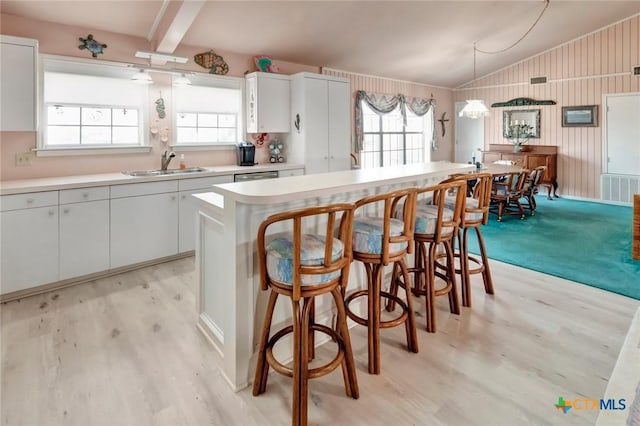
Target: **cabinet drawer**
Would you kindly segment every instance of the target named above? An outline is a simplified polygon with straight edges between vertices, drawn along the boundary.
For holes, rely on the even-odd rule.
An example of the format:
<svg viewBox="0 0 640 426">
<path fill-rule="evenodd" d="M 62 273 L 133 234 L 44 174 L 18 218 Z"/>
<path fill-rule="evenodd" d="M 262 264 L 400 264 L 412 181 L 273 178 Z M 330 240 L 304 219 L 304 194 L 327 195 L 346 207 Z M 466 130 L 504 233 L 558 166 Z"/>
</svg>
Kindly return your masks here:
<svg viewBox="0 0 640 426">
<path fill-rule="evenodd" d="M 45 192 L 41 192 L 20 194 L 0 196 L 0 211 L 6 211 L 23 209 L 50 206 L 58 205 L 58 191 L 49 191 Z"/>
<path fill-rule="evenodd" d="M 503 152 L 502 156 L 502 160 L 512 161 L 514 165 L 516 165 L 524 167 L 525 165 L 525 156 L 521 154 L 504 154 Z"/>
<path fill-rule="evenodd" d="M 153 182 L 132 184 L 115 185 L 110 187 L 110 195 L 112 199 L 145 195 L 173 192 L 178 192 L 178 180 L 172 180 L 170 181 Z"/>
<path fill-rule="evenodd" d="M 66 204 L 102 200 L 109 199 L 109 186 L 102 186 L 100 187 L 94 187 L 65 190 L 60 190 L 59 200 L 60 204 Z"/>
<path fill-rule="evenodd" d="M 180 191 L 186 191 L 198 189 L 205 189 L 212 186 L 212 185 L 224 183 L 232 183 L 234 179 L 232 175 L 225 175 L 221 176 L 215 176 L 199 178 L 183 179 L 180 180 L 178 186 Z"/>
</svg>

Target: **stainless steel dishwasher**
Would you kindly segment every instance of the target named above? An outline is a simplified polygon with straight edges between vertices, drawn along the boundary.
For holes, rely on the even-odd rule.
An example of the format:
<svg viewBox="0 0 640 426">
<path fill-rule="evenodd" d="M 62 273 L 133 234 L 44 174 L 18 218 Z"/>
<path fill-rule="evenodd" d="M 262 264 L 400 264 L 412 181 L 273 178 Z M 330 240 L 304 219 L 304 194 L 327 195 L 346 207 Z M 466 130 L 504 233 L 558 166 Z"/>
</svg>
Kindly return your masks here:
<svg viewBox="0 0 640 426">
<path fill-rule="evenodd" d="M 234 182 L 242 182 L 254 180 L 277 178 L 279 177 L 278 171 L 264 171 L 260 172 L 254 172 L 238 174 L 234 174 Z"/>
</svg>

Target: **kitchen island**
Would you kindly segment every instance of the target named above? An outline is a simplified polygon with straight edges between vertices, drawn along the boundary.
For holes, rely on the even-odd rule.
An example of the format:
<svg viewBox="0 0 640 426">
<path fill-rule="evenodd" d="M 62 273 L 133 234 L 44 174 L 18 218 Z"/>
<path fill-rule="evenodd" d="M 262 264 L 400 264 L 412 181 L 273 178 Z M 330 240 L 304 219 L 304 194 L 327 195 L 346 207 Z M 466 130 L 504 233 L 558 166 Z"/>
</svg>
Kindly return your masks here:
<svg viewBox="0 0 640 426">
<path fill-rule="evenodd" d="M 367 196 L 409 186 L 422 186 L 435 184 L 453 174 L 476 169 L 473 165 L 437 162 L 387 168 L 362 169 L 282 178 L 274 180 L 243 182 L 215 185 L 211 192 L 193 195 L 198 201 L 196 257 L 196 275 L 198 282 L 197 308 L 199 315 L 198 326 L 221 356 L 221 368 L 224 376 L 234 390 L 239 390 L 249 385 L 255 366 L 255 357 L 260 335 L 253 330 L 261 330 L 268 293 L 260 291 L 255 242 L 258 227 L 265 218 L 274 213 L 307 207 L 342 202 L 351 202 Z M 316 321 L 331 325 L 335 314 L 329 298 L 318 300 L 316 306 Z M 272 326 L 276 329 L 288 321 L 291 309 L 289 303 L 277 303 Z M 353 262 L 348 291 L 364 287 L 366 281 L 360 264 Z M 279 358 L 287 359 L 289 346 L 285 338 L 284 343 L 273 349 Z M 317 344 L 324 343 L 319 338 Z"/>
</svg>

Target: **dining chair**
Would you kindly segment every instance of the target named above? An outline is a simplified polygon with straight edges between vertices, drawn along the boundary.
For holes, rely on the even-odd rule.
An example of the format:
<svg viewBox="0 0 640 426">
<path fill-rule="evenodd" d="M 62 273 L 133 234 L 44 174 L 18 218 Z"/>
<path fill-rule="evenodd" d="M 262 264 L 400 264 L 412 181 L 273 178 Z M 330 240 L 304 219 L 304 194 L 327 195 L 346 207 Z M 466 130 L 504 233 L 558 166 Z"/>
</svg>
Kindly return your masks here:
<svg viewBox="0 0 640 426">
<path fill-rule="evenodd" d="M 542 179 L 547 168 L 543 165 L 537 167 L 532 170 L 527 178 L 527 182 L 523 191 L 523 198 L 526 199 L 526 204 L 524 207 L 528 208 L 532 217 L 536 213 L 537 207 L 535 196 L 538 192 L 538 186 Z"/>
<path fill-rule="evenodd" d="M 491 205 L 490 212 L 497 214 L 497 219 L 500 223 L 504 214 L 519 214 L 521 220 L 525 220 L 525 213 L 522 205 L 519 201 L 523 196 L 524 189 L 529 172 L 526 168 L 518 172 L 509 172 L 494 178 L 491 191 Z M 518 210 L 514 212 L 508 208 L 515 206 Z"/>
</svg>

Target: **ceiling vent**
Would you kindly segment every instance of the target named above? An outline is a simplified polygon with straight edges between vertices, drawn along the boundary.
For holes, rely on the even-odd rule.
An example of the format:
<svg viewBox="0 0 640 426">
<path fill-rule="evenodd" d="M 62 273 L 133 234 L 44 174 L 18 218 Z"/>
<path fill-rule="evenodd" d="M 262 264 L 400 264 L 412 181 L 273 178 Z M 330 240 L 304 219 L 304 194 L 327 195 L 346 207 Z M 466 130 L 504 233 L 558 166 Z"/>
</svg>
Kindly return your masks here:
<svg viewBox="0 0 640 426">
<path fill-rule="evenodd" d="M 530 80 L 530 84 L 542 84 L 547 82 L 547 77 L 532 77 Z"/>
<path fill-rule="evenodd" d="M 640 66 L 635 66 L 634 68 L 633 66 L 632 73 L 634 75 L 640 75 Z"/>
</svg>

